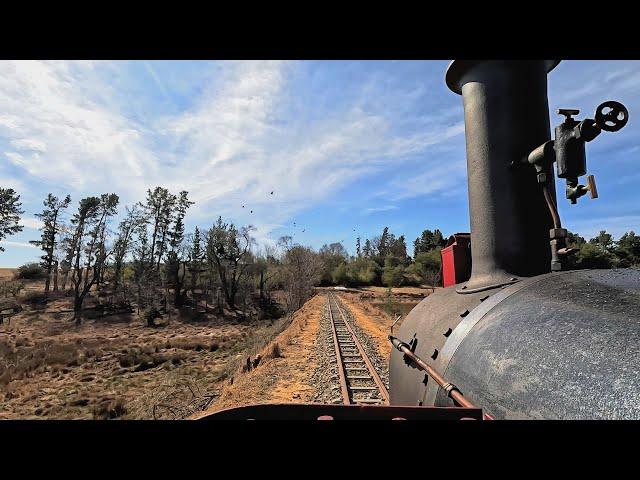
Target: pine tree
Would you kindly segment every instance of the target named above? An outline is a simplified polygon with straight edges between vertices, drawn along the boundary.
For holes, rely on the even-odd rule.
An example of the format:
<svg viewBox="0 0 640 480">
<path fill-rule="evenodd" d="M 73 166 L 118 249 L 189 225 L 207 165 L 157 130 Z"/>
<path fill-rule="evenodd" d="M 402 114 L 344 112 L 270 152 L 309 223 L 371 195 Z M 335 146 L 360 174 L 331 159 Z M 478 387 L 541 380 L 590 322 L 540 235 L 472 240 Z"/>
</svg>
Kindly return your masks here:
<svg viewBox="0 0 640 480">
<path fill-rule="evenodd" d="M 34 241 L 30 241 L 31 244 L 38 246 L 44 251 L 44 255 L 40 256 L 42 260 L 41 265 L 46 271 L 45 287 L 44 292 L 46 296 L 49 293 L 52 270 L 55 264 L 57 274 L 57 260 L 54 255 L 56 246 L 56 237 L 59 232 L 60 226 L 59 217 L 62 210 L 68 208 L 72 198 L 68 195 L 62 200 L 50 193 L 43 202 L 44 208 L 42 212 L 35 215 L 44 223 L 40 229 L 42 233 L 41 240 Z M 55 281 L 54 290 L 57 290 L 57 283 Z"/>
<path fill-rule="evenodd" d="M 74 229 L 69 246 L 71 250 L 72 281 L 74 289 L 74 317 L 76 324 L 80 324 L 83 301 L 91 288 L 99 279 L 107 257 L 105 245 L 106 231 L 106 225 L 109 218 L 116 214 L 116 210 L 119 199 L 116 194 L 104 194 L 99 197 L 88 197 L 81 200 L 78 211 L 71 220 Z M 89 239 L 84 245 L 85 237 Z"/>
<path fill-rule="evenodd" d="M 4 240 L 7 236 L 23 231 L 23 226 L 18 224 L 21 214 L 25 212 L 19 208 L 22 206 L 19 200 L 20 196 L 12 189 L 0 188 L 0 241 Z M 0 252 L 5 251 L 4 247 L 0 246 Z"/>
</svg>

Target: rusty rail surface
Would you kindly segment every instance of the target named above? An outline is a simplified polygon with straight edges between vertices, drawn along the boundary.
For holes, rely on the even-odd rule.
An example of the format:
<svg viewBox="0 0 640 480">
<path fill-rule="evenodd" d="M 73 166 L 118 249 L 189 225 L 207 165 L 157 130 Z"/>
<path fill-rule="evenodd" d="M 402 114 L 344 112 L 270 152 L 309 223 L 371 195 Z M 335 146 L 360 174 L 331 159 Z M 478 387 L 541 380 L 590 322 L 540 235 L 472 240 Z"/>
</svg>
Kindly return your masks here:
<svg viewBox="0 0 640 480">
<path fill-rule="evenodd" d="M 327 293 L 327 306 L 331 326 L 341 390 L 344 405 L 361 404 L 370 404 L 389 405 L 389 394 L 383 382 L 354 332 L 337 300 L 333 294 Z M 371 398 L 371 394 L 366 398 L 358 398 L 355 392 L 375 392 L 379 398 Z M 349 375 L 356 372 L 364 372 L 364 374 Z M 353 368 L 348 368 L 347 364 L 357 366 Z"/>
</svg>

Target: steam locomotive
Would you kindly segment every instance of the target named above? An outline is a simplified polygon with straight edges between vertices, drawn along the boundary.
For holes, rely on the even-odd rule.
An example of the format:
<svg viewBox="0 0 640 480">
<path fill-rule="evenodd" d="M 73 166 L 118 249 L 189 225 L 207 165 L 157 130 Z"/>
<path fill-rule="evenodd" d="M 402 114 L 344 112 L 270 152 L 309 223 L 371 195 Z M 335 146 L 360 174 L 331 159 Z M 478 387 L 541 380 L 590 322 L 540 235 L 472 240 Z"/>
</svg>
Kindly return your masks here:
<svg viewBox="0 0 640 480">
<path fill-rule="evenodd" d="M 438 290 L 410 311 L 397 332 L 388 336 L 395 347 L 390 358 L 389 394 L 391 406 L 404 407 L 404 418 L 415 418 L 419 410 L 435 413 L 458 408 L 481 409 L 484 419 L 640 419 L 640 271 L 631 269 L 569 271 L 565 267 L 572 252 L 557 209 L 556 177 L 565 180 L 565 197 L 573 204 L 587 192 L 593 199 L 599 195 L 592 175 L 583 186 L 578 180 L 587 173 L 585 145 L 603 132 L 616 132 L 627 124 L 629 113 L 619 102 L 607 101 L 596 108 L 595 117 L 577 121 L 578 110 L 560 109 L 557 113 L 564 117 L 551 138 L 546 75 L 560 63 L 556 60 L 524 61 L 456 61 L 451 62 L 446 73 L 447 86 L 462 97 L 464 108 L 471 235 L 470 249 L 462 249 L 452 267 L 458 272 L 470 266 L 470 277 L 452 285 Z M 358 411 L 383 412 L 384 407 L 358 407 Z M 285 411 L 303 416 L 303 405 Z M 331 406 L 334 417 L 339 418 L 341 406 Z M 309 406 L 315 415 L 323 407 Z"/>
</svg>

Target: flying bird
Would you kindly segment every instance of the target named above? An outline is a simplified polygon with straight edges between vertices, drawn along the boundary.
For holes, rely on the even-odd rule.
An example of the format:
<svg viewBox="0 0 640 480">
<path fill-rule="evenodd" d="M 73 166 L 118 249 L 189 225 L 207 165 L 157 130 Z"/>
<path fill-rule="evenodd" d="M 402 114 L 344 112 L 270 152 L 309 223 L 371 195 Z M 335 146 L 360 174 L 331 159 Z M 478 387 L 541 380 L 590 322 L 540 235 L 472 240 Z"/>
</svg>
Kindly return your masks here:
<svg viewBox="0 0 640 480">
<path fill-rule="evenodd" d="M 273 195 L 274 193 L 274 191 L 271 191 L 270 194 Z"/>
<path fill-rule="evenodd" d="M 242 208 L 245 208 L 244 204 L 243 206 L 242 204 Z"/>
<path fill-rule="evenodd" d="M 253 213 L 253 210 L 250 210 L 250 213 Z"/>
</svg>

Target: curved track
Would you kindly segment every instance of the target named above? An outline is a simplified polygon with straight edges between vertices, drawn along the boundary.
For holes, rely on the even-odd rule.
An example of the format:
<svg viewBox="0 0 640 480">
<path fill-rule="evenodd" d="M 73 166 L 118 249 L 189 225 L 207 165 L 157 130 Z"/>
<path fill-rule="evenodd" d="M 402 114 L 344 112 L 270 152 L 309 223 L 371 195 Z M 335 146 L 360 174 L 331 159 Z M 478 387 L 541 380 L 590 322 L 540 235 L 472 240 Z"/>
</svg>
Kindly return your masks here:
<svg viewBox="0 0 640 480">
<path fill-rule="evenodd" d="M 337 363 L 337 368 L 344 405 L 363 404 L 389 405 L 389 394 L 382 380 L 378 374 L 351 326 L 347 320 L 335 295 L 330 292 L 327 296 L 327 307 L 330 319 Z"/>
</svg>

